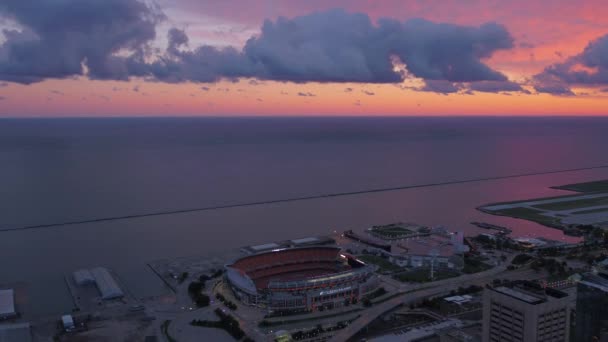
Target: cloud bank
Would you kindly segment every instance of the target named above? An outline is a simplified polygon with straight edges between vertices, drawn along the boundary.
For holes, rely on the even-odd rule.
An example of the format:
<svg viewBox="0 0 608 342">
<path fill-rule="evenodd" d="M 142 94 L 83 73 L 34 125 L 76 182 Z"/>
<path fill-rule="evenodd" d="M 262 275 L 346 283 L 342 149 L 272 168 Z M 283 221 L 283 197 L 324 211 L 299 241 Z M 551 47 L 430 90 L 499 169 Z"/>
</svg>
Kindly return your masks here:
<svg viewBox="0 0 608 342">
<path fill-rule="evenodd" d="M 596 87 L 604 86 L 608 84 L 608 34 L 589 43 L 582 52 L 569 58 L 564 62 L 551 65 L 544 69 L 542 73 L 535 75 L 533 79 L 535 89 L 539 92 L 549 93 L 557 95 L 575 95 L 570 88 L 574 85 L 582 85 Z"/>
<path fill-rule="evenodd" d="M 33 1 L 11 0 L 1 0 L 0 5 L 0 16 L 10 18 L 22 26 L 22 30 L 2 30 L 6 40 L 0 47 L 0 79 L 8 81 L 27 84 L 41 81 L 48 78 L 63 78 L 87 74 L 90 79 L 104 79 L 125 80 L 132 76 L 143 76 L 145 71 L 141 68 L 148 45 L 156 36 L 155 27 L 164 17 L 159 11 L 135 0 L 37 0 Z M 129 55 L 124 57 L 123 51 L 128 51 Z"/>
<path fill-rule="evenodd" d="M 156 26 L 166 18 L 159 9 L 136 0 L 3 0 L 0 4 L 0 16 L 12 19 L 21 26 L 21 30 L 3 30 L 5 41 L 0 47 L 0 80 L 28 84 L 51 78 L 66 78 L 78 76 L 106 80 L 127 80 L 132 77 L 140 77 L 150 81 L 171 82 L 214 82 L 224 79 L 234 80 L 242 78 L 303 83 L 310 82 L 400 83 L 409 75 L 426 80 L 429 91 L 441 83 L 446 92 L 452 90 L 445 84 L 483 82 L 471 89 L 482 91 L 503 91 L 520 90 L 516 84 L 511 84 L 503 74 L 489 67 L 483 62 L 497 51 L 514 48 L 513 38 L 503 25 L 487 23 L 477 27 L 433 22 L 421 19 L 402 21 L 386 18 L 374 22 L 365 14 L 334 10 L 264 22 L 258 35 L 250 38 L 242 48 L 231 47 L 219 48 L 207 45 L 191 47 L 186 32 L 175 28 L 168 31 L 168 45 L 162 52 L 150 47 L 156 36 Z M 395 63 L 406 65 L 407 74 L 395 67 Z M 606 63 L 592 60 L 588 63 Z"/>
</svg>

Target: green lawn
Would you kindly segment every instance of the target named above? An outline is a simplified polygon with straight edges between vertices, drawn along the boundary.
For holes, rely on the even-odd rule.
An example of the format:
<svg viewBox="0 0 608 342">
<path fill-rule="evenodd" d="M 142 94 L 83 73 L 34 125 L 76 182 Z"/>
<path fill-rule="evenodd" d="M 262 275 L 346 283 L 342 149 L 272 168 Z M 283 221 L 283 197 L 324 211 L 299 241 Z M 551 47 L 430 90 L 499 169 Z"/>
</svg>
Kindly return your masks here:
<svg viewBox="0 0 608 342">
<path fill-rule="evenodd" d="M 600 197 L 580 199 L 576 200 L 562 202 L 548 203 L 535 205 L 532 207 L 544 210 L 560 211 L 561 210 L 570 210 L 579 208 L 584 209 L 587 207 L 603 205 L 608 205 L 608 196 L 604 197 Z"/>
<path fill-rule="evenodd" d="M 364 262 L 374 264 L 379 266 L 381 272 L 390 272 L 399 271 L 403 269 L 398 266 L 393 264 L 386 259 L 379 256 L 373 255 L 366 254 L 356 257 Z"/>
<path fill-rule="evenodd" d="M 566 190 L 580 192 L 608 192 L 608 180 L 600 180 L 598 181 L 586 182 L 582 183 L 570 184 L 554 187 L 552 188 L 557 189 Z"/>
<path fill-rule="evenodd" d="M 398 226 L 390 225 L 386 225 L 388 226 L 376 226 L 371 229 L 371 233 L 374 234 L 385 237 L 393 238 L 402 236 L 414 233 L 414 232 L 408 229 Z"/>
<path fill-rule="evenodd" d="M 468 274 L 476 273 L 488 270 L 492 268 L 492 266 L 484 262 L 480 258 L 474 257 L 468 257 L 464 259 L 464 266 L 462 270 L 463 273 Z"/>
<path fill-rule="evenodd" d="M 515 208 L 511 208 L 494 211 L 491 213 L 512 217 L 533 221 L 541 224 L 551 226 L 555 226 L 560 223 L 553 218 L 542 215 L 543 211 L 522 207 L 517 207 Z"/>
<path fill-rule="evenodd" d="M 597 208 L 599 209 L 584 210 L 580 211 L 572 212 L 572 214 L 588 214 L 602 212 L 608 211 L 608 208 Z"/>
</svg>

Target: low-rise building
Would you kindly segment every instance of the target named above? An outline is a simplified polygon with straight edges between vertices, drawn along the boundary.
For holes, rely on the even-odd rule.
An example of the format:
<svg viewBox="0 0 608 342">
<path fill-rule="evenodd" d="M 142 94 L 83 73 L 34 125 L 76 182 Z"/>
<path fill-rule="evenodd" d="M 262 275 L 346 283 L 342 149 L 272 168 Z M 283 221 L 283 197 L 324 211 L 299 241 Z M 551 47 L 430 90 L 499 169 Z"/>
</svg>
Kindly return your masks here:
<svg viewBox="0 0 608 342">
<path fill-rule="evenodd" d="M 17 313 L 15 308 L 14 297 L 14 291 L 11 289 L 7 289 L 3 290 L 0 290 L 0 320 L 13 318 L 17 316 Z"/>
<path fill-rule="evenodd" d="M 403 267 L 429 267 L 432 265 L 439 268 L 460 269 L 464 266 L 463 256 L 468 250 L 468 246 L 464 244 L 462 232 L 450 232 L 444 229 L 433 229 L 428 236 L 405 239 L 399 241 L 392 246 L 391 252 L 384 252 L 388 257 L 389 261 L 398 266 Z"/>
<path fill-rule="evenodd" d="M 70 315 L 63 315 L 62 318 L 62 324 L 65 331 L 72 331 L 75 327 L 75 325 L 73 317 Z"/>
</svg>

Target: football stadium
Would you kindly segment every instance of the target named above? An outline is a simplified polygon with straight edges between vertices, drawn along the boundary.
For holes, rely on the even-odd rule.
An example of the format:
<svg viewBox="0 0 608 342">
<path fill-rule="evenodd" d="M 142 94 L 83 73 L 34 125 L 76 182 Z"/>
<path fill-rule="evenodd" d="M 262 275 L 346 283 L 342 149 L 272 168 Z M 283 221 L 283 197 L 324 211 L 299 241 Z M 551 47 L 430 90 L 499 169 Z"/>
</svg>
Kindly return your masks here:
<svg viewBox="0 0 608 342">
<path fill-rule="evenodd" d="M 295 311 L 312 311 L 336 308 L 359 301 L 362 297 L 377 288 L 378 281 L 374 273 L 376 267 L 366 264 L 347 253 L 342 253 L 340 248 L 331 246 L 311 246 L 307 247 L 279 249 L 246 256 L 226 266 L 226 277 L 237 297 L 244 303 L 264 307 L 274 312 Z"/>
</svg>

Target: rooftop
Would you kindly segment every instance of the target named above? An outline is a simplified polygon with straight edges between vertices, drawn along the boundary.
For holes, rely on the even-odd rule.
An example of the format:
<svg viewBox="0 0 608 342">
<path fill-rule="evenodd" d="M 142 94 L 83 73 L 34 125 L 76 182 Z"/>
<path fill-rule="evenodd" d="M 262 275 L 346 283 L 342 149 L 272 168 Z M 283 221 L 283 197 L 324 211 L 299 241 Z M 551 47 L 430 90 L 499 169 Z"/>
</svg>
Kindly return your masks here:
<svg viewBox="0 0 608 342">
<path fill-rule="evenodd" d="M 454 246 L 450 243 L 450 238 L 440 235 L 433 235 L 426 237 L 421 237 L 406 239 L 397 244 L 393 252 L 412 255 L 421 255 L 426 256 L 433 255 L 443 257 L 448 257 L 454 255 Z"/>
<path fill-rule="evenodd" d="M 263 251 L 277 248 L 281 247 L 279 244 L 275 243 L 266 243 L 268 244 L 264 244 L 251 246 L 249 248 L 255 251 Z"/>
<path fill-rule="evenodd" d="M 505 285 L 491 289 L 494 291 L 533 305 L 544 303 L 548 301 L 560 299 L 568 296 L 568 294 L 564 292 L 551 288 L 544 288 L 539 284 L 528 281 L 518 281 Z"/>
<path fill-rule="evenodd" d="M 469 295 L 464 295 L 462 296 L 457 296 L 445 297 L 444 300 L 452 303 L 459 304 L 463 304 L 469 302 L 473 299 L 473 296 Z"/>
<path fill-rule="evenodd" d="M 91 270 L 91 274 L 93 275 L 94 279 L 103 299 L 112 299 L 120 297 L 123 297 L 123 292 L 107 269 L 100 267 L 98 267 Z"/>
<path fill-rule="evenodd" d="M 579 283 L 598 289 L 605 292 L 608 292 L 608 273 L 602 273 L 595 274 L 589 273 L 584 275 Z"/>
</svg>

